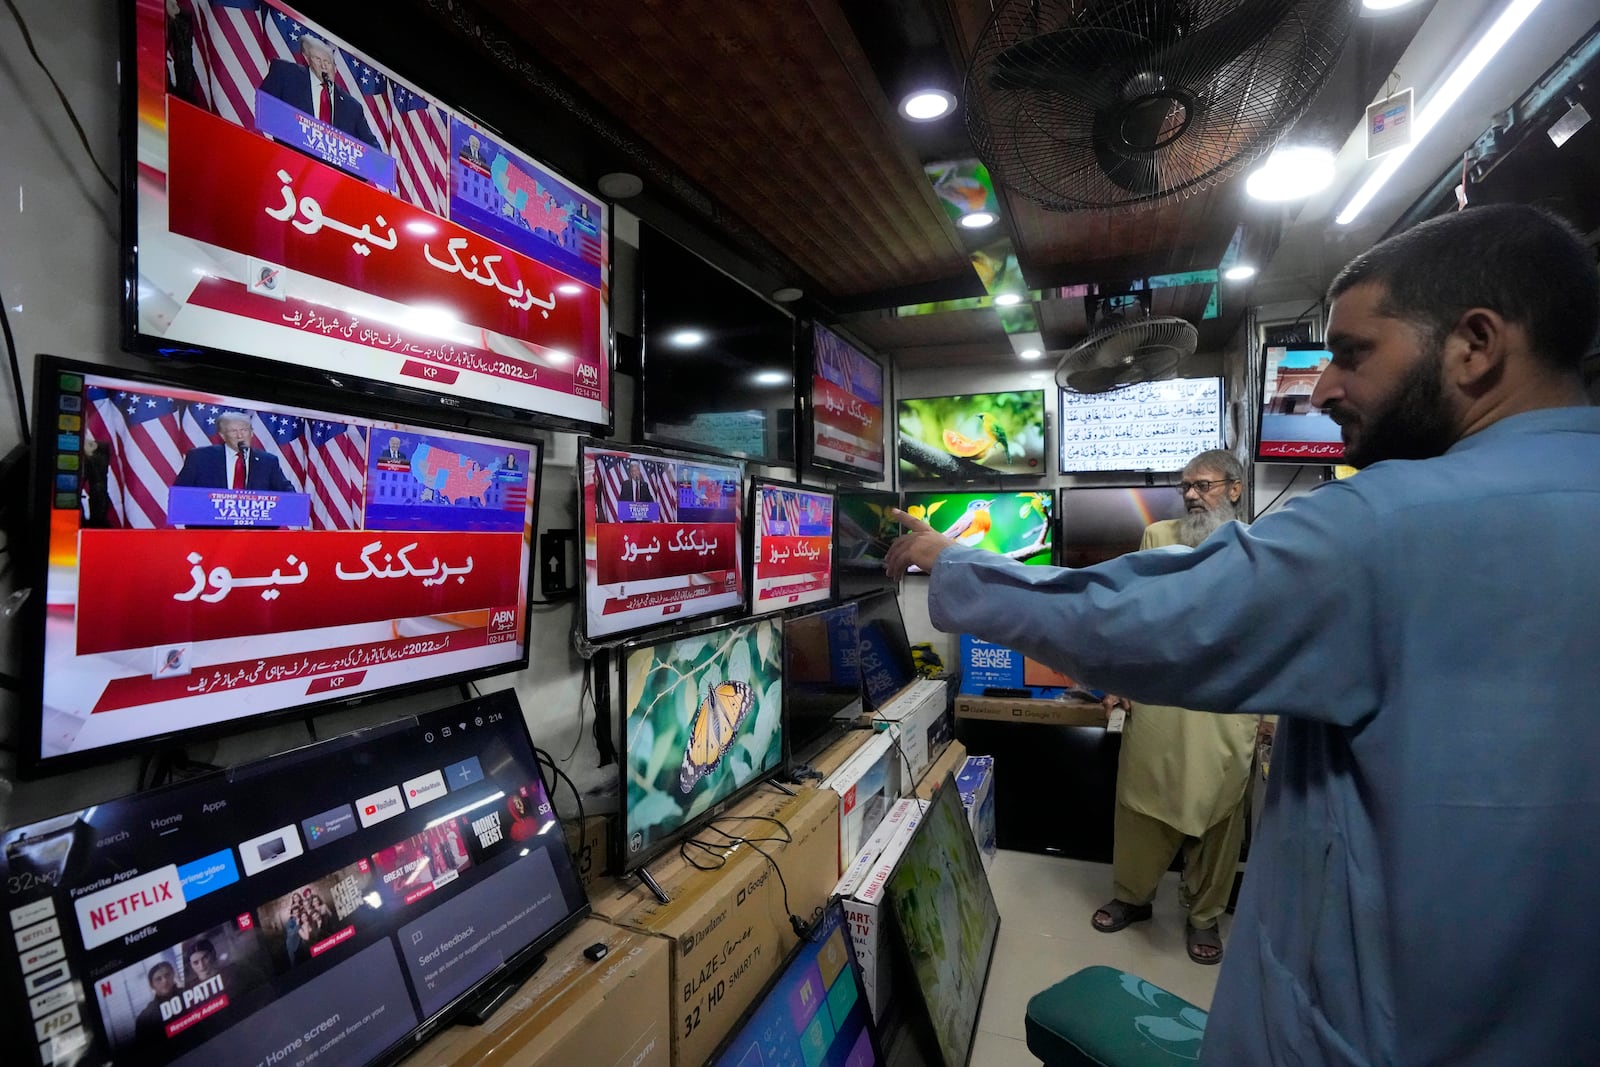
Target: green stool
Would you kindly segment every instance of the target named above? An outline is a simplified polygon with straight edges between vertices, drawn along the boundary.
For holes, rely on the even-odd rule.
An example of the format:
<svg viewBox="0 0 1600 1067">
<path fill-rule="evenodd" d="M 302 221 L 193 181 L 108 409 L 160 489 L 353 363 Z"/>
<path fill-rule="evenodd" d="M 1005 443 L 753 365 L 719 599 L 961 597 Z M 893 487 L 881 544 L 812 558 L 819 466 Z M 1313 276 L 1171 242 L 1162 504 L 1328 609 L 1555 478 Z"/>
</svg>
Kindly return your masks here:
<svg viewBox="0 0 1600 1067">
<path fill-rule="evenodd" d="M 1025 1018 L 1026 1046 L 1049 1067 L 1164 1067 L 1198 1060 L 1208 1014 L 1179 997 L 1136 976 L 1109 967 L 1093 966 L 1079 971 L 1030 999 Z"/>
</svg>

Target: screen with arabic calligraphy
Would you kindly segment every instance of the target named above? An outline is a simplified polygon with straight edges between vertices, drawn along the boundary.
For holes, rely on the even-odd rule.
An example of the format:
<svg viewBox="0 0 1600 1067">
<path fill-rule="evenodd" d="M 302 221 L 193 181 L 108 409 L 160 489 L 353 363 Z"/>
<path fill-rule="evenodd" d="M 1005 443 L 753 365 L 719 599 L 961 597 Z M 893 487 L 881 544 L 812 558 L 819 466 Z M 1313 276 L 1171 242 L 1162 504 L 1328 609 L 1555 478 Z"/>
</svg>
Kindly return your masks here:
<svg viewBox="0 0 1600 1067">
<path fill-rule="evenodd" d="M 884 477 L 884 373 L 882 365 L 838 334 L 819 324 L 812 325 L 811 432 L 811 465 L 876 481 Z"/>
<path fill-rule="evenodd" d="M 1258 427 L 1256 459 L 1264 462 L 1335 465 L 1343 462 L 1344 446 L 1340 428 L 1326 413 L 1311 404 L 1311 397 L 1322 372 L 1331 362 L 1333 355 L 1319 344 L 1290 344 L 1266 347 L 1264 351 L 1260 419 Z"/>
<path fill-rule="evenodd" d="M 1139 383 L 1105 393 L 1085 394 L 1062 390 L 1059 428 L 1061 473 L 1113 471 L 1180 471 L 1198 452 L 1221 447 L 1222 379 L 1202 378 Z"/>
<path fill-rule="evenodd" d="M 289 406 L 240 391 L 225 393 L 43 356 L 36 399 L 41 443 L 36 500 L 48 556 L 41 638 L 41 713 L 36 760 L 48 767 L 119 755 L 121 749 L 232 726 L 275 712 L 419 684 L 517 669 L 526 663 L 527 540 L 535 515 L 540 455 L 538 446 L 372 417 Z"/>
<path fill-rule="evenodd" d="M 765 613 L 830 599 L 833 581 L 832 562 L 834 503 L 833 493 L 757 479 L 752 485 L 752 509 L 754 533 L 752 545 L 752 613 Z"/>
<path fill-rule="evenodd" d="M 617 449 L 586 439 L 580 442 L 581 503 L 585 534 L 584 634 L 591 641 L 743 607 L 745 594 L 743 562 L 743 464 L 649 449 Z"/>
<path fill-rule="evenodd" d="M 603 203 L 277 0 L 125 0 L 133 12 L 124 163 L 127 226 L 125 340 L 129 348 L 278 375 L 291 371 L 316 380 L 361 378 L 409 401 L 519 417 L 529 412 L 565 426 L 610 428 L 608 211 Z"/>
</svg>

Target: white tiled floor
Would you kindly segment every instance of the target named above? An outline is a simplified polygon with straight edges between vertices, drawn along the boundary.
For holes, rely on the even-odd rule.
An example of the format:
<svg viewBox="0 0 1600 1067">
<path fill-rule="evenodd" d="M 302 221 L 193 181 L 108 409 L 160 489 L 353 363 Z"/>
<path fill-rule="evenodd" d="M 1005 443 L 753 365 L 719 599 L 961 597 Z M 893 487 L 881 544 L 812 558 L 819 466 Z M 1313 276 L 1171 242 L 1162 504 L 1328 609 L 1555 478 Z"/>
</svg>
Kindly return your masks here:
<svg viewBox="0 0 1600 1067">
<path fill-rule="evenodd" d="M 979 1020 L 979 1028 L 971 1063 L 988 1067 L 1039 1067 L 1024 1043 L 1024 1017 L 1028 998 L 1084 966 L 1103 964 L 1134 973 L 1209 1010 L 1219 968 L 1192 963 L 1184 946 L 1184 916 L 1177 903 L 1179 875 L 1168 873 L 1156 898 L 1153 919 L 1113 934 L 1100 933 L 1091 926 L 1091 914 L 1111 897 L 1110 865 L 1019 852 L 1000 851 L 988 875 L 1002 920 Z M 1221 922 L 1225 942 L 1232 918 L 1224 915 Z"/>
</svg>

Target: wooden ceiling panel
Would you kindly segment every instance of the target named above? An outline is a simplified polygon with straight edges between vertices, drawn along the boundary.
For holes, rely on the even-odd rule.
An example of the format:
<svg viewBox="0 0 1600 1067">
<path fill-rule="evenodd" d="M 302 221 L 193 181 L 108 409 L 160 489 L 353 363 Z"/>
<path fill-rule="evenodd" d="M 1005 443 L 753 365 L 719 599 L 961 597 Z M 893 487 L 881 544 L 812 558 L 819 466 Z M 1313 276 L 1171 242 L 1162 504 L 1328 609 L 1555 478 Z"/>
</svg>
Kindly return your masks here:
<svg viewBox="0 0 1600 1067">
<path fill-rule="evenodd" d="M 917 163 L 894 128 L 899 118 L 889 107 L 835 0 L 818 0 L 783 6 L 781 17 L 765 6 L 691 0 L 594 0 L 582 5 L 536 5 L 529 0 L 484 1 L 527 46 L 629 126 L 833 294 L 841 297 L 950 278 L 968 267 L 966 253 Z"/>
</svg>

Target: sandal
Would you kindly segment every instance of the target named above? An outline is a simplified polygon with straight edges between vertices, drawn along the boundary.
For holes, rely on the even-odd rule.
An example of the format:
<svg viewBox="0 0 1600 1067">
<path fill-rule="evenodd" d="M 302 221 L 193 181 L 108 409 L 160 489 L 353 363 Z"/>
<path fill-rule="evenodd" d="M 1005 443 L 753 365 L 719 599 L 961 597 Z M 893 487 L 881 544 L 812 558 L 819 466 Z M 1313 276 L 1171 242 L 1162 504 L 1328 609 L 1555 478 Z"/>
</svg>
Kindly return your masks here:
<svg viewBox="0 0 1600 1067">
<path fill-rule="evenodd" d="M 1097 931 L 1105 933 L 1117 932 L 1136 922 L 1146 921 L 1152 918 L 1153 913 L 1152 904 L 1136 905 L 1114 899 L 1096 911 L 1090 922 Z M 1102 911 L 1110 916 L 1111 921 L 1106 924 L 1100 923 L 1096 917 Z"/>
<path fill-rule="evenodd" d="M 1223 947 L 1218 927 L 1200 929 L 1186 922 L 1186 946 L 1189 957 L 1196 963 L 1202 965 L 1218 965 L 1222 959 Z M 1197 952 L 1201 948 L 1215 948 L 1215 955 L 1204 955 Z"/>
</svg>

